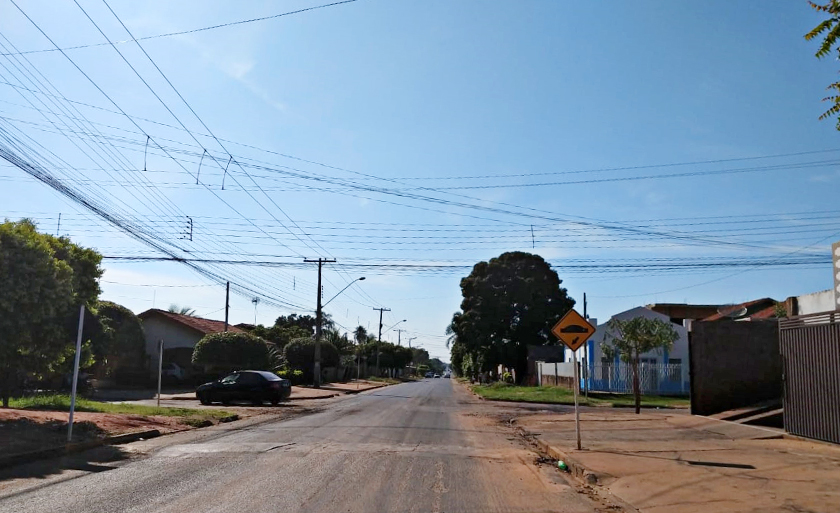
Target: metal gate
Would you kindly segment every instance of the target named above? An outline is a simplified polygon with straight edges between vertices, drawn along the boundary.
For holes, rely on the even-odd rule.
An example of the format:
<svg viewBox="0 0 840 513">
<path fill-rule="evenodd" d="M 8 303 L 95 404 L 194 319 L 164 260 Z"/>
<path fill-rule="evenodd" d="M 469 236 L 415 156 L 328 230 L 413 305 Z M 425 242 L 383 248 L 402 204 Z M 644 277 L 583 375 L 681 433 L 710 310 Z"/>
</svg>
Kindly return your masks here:
<svg viewBox="0 0 840 513">
<path fill-rule="evenodd" d="M 787 432 L 797 435 L 840 444 L 840 311 L 799 316 L 779 320 L 780 342 L 784 373 L 784 427 Z"/>
</svg>

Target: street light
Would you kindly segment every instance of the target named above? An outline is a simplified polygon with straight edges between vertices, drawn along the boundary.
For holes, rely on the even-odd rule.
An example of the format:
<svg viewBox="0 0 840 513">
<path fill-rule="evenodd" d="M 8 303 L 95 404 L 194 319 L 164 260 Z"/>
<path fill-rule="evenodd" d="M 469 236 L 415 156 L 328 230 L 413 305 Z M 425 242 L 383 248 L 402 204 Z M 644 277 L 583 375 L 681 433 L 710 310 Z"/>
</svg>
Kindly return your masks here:
<svg viewBox="0 0 840 513">
<path fill-rule="evenodd" d="M 337 297 L 355 283 L 355 282 L 359 281 L 363 281 L 367 278 L 363 277 L 359 277 L 351 282 L 334 296 L 320 307 L 324 307 Z"/>
<path fill-rule="evenodd" d="M 378 340 L 376 350 L 376 372 L 378 376 L 380 369 L 379 365 L 380 361 L 380 354 L 381 338 L 382 334 L 390 330 L 399 324 L 406 321 L 406 318 L 396 323 L 383 332 L 381 330 L 381 312 L 380 315 L 380 328 Z"/>
<path fill-rule="evenodd" d="M 383 333 L 386 333 L 398 325 L 402 323 L 408 321 L 405 319 L 402 320 L 396 323 L 384 331 Z"/>
<path fill-rule="evenodd" d="M 316 316 L 316 332 L 314 352 L 314 387 L 319 389 L 321 378 L 321 350 L 320 346 L 322 326 L 322 308 L 328 304 L 334 299 L 357 281 L 363 281 L 366 277 L 361 277 L 351 282 L 337 294 L 323 305 L 321 304 L 320 275 L 320 261 L 319 264 L 319 269 L 318 298 Z"/>
</svg>

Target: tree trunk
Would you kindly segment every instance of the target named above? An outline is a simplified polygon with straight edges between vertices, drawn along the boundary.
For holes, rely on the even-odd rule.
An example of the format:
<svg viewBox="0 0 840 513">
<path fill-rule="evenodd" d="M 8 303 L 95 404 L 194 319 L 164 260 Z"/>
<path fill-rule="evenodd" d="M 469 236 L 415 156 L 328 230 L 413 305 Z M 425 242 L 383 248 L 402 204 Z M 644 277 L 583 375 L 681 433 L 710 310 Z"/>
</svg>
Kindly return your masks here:
<svg viewBox="0 0 840 513">
<path fill-rule="evenodd" d="M 633 388 L 635 404 L 635 413 L 640 415 L 640 392 L 639 369 L 639 358 L 637 352 L 633 354 L 632 360 L 633 382 Z"/>
<path fill-rule="evenodd" d="M 11 371 L 10 371 L 0 373 L 0 397 L 2 397 L 2 404 L 3 408 L 8 408 L 9 404 L 10 393 Z"/>
</svg>

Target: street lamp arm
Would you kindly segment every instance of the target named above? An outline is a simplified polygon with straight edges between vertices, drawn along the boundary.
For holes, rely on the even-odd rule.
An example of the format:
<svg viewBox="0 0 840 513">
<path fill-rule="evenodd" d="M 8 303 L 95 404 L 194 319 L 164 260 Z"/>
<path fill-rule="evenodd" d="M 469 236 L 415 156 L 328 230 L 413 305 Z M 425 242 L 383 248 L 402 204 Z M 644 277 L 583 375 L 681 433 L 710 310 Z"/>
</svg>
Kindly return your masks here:
<svg viewBox="0 0 840 513">
<path fill-rule="evenodd" d="M 395 327 L 403 322 L 405 322 L 408 320 L 404 319 L 396 323 L 384 331 L 383 334 L 386 333 Z"/>
<path fill-rule="evenodd" d="M 346 290 L 356 282 L 358 281 L 362 281 L 366 278 L 365 277 L 361 277 L 354 280 L 351 282 L 334 296 L 329 300 L 321 306 L 322 308 L 326 306 L 333 300 Z"/>
</svg>

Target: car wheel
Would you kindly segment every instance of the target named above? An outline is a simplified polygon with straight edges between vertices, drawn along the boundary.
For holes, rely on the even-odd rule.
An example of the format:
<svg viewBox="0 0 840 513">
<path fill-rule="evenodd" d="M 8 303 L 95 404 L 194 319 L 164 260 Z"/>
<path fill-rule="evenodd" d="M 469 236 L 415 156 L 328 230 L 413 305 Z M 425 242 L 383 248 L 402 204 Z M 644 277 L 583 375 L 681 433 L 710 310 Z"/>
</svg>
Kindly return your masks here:
<svg viewBox="0 0 840 513">
<path fill-rule="evenodd" d="M 271 399 L 270 402 L 272 406 L 276 406 L 279 404 L 280 400 L 279 398 L 275 397 Z"/>
<path fill-rule="evenodd" d="M 197 396 L 199 400 L 202 405 L 209 405 L 211 402 L 208 397 L 207 394 L 201 394 Z"/>
<path fill-rule="evenodd" d="M 263 402 L 263 400 L 262 399 L 257 397 L 252 399 L 252 404 L 255 406 L 262 406 Z"/>
<path fill-rule="evenodd" d="M 231 403 L 231 401 L 229 399 L 225 398 L 226 399 L 222 399 L 222 401 L 221 401 L 223 405 L 230 405 Z"/>
</svg>

